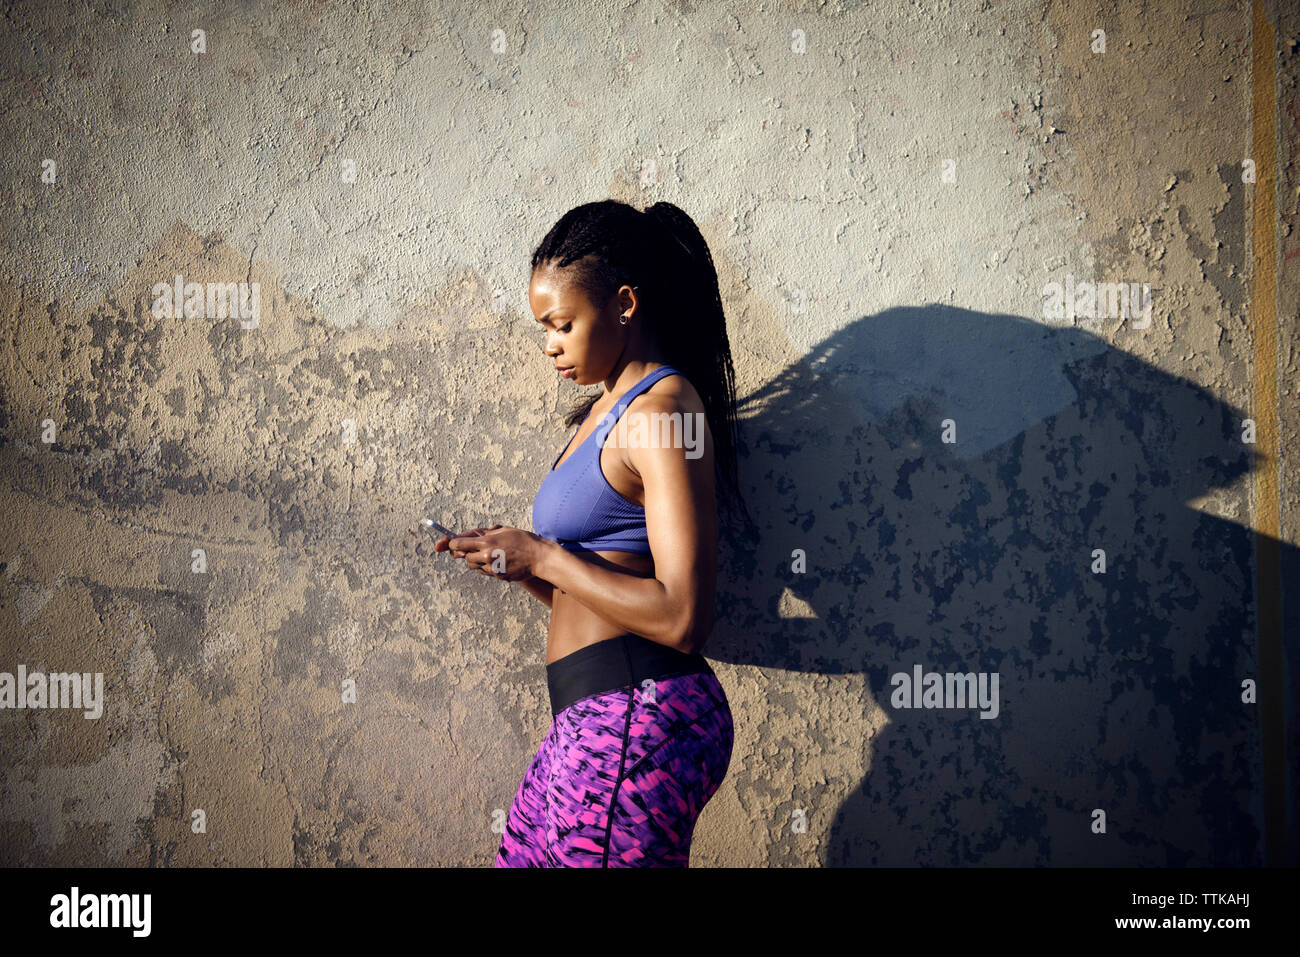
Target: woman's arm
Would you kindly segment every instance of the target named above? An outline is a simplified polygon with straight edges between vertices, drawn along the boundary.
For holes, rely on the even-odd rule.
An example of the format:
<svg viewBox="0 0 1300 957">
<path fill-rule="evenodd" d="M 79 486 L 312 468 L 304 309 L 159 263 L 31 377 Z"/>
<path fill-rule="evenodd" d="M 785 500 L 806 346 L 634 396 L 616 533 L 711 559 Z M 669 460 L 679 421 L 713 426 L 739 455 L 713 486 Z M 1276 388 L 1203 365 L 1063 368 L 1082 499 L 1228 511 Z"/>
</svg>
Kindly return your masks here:
<svg viewBox="0 0 1300 957">
<path fill-rule="evenodd" d="M 690 654 L 706 639 L 713 625 L 717 538 L 712 438 L 704 428 L 704 455 L 687 459 L 684 449 L 667 447 L 628 448 L 628 456 L 644 482 L 647 532 L 657 577 L 646 578 L 570 552 L 554 542 L 547 542 L 533 572 L 622 629 Z M 641 413 L 693 414 L 697 411 L 674 397 L 644 396 Z"/>
<path fill-rule="evenodd" d="M 548 608 L 552 607 L 554 587 L 556 587 L 551 583 L 534 575 L 516 582 L 545 604 Z"/>
</svg>

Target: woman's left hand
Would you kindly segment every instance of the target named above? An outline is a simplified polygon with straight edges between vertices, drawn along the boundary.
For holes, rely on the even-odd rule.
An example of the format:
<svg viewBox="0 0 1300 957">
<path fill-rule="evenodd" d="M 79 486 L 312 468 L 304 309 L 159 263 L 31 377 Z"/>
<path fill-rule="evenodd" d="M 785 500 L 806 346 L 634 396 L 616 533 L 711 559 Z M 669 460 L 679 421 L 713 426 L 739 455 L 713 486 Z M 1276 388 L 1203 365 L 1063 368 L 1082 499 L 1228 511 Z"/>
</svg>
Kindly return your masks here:
<svg viewBox="0 0 1300 957">
<path fill-rule="evenodd" d="M 496 526 L 477 535 L 453 538 L 448 541 L 448 551 L 457 557 L 463 557 L 469 567 L 489 577 L 512 582 L 535 576 L 534 569 L 542 557 L 548 540 L 527 531 L 512 527 Z"/>
</svg>

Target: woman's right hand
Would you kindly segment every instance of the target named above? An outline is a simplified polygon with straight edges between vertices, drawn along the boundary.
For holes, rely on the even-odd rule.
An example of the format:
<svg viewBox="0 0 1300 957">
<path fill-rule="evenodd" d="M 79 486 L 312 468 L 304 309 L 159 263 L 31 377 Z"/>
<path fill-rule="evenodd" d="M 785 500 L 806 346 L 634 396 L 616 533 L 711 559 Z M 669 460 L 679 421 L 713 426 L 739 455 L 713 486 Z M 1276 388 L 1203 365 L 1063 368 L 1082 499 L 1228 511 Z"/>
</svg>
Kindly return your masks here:
<svg viewBox="0 0 1300 957">
<path fill-rule="evenodd" d="M 452 538 L 471 537 L 481 536 L 484 532 L 503 527 L 502 525 L 498 524 L 487 528 L 481 527 L 460 532 L 453 536 L 445 536 L 435 542 L 434 547 L 435 552 L 446 551 L 450 549 L 449 543 Z M 466 552 L 456 550 L 452 550 L 453 556 L 459 558 L 464 557 Z"/>
</svg>

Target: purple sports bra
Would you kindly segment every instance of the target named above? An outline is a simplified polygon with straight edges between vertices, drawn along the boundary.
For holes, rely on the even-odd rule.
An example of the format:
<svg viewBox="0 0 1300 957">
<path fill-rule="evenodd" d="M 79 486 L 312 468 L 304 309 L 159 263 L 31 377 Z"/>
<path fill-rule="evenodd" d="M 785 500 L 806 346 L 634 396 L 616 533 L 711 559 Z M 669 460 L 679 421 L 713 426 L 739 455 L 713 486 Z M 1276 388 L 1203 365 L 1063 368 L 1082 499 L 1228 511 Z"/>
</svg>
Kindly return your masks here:
<svg viewBox="0 0 1300 957">
<path fill-rule="evenodd" d="M 599 457 L 605 440 L 630 402 L 661 378 L 682 372 L 667 364 L 651 372 L 620 397 L 592 434 L 557 469 L 555 463 L 542 483 L 533 503 L 532 521 L 535 534 L 555 541 L 569 551 L 614 551 L 650 554 L 644 507 L 627 500 L 610 485 L 600 466 Z M 556 464 L 572 443 L 572 438 L 556 459 Z"/>
</svg>

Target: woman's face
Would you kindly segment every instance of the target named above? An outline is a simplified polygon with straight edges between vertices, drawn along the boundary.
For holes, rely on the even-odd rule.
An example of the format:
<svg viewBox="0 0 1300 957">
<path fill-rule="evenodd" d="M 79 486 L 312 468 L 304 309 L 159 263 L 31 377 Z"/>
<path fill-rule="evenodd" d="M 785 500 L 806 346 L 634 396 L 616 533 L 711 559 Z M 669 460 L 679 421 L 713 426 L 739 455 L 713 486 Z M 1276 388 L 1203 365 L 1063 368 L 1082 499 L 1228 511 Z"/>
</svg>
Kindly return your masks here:
<svg viewBox="0 0 1300 957">
<path fill-rule="evenodd" d="M 583 290 L 569 279 L 565 270 L 542 265 L 535 270 L 530 281 L 529 294 L 530 306 L 544 333 L 544 351 L 557 367 L 571 369 L 564 378 L 582 385 L 601 383 L 609 375 L 625 344 L 610 328 L 623 328 L 617 325 L 617 297 L 612 297 L 608 305 L 593 303 Z"/>
</svg>

